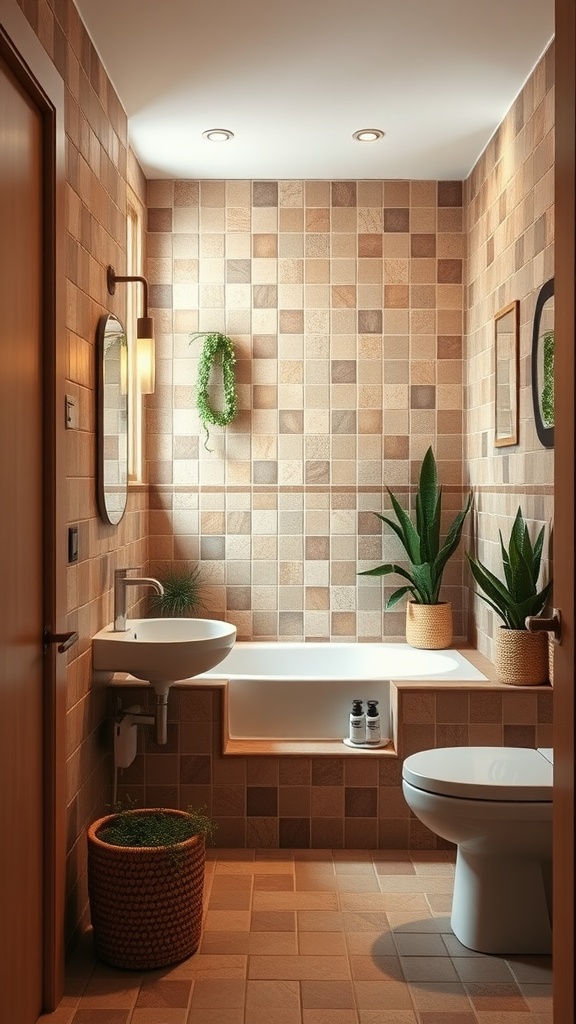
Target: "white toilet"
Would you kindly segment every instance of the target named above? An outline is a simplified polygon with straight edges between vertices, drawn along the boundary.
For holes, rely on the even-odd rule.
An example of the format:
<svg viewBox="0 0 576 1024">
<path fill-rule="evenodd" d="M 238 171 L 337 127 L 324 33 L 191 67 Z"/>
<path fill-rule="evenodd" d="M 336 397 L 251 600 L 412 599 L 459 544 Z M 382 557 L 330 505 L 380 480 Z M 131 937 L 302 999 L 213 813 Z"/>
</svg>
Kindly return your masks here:
<svg viewBox="0 0 576 1024">
<path fill-rule="evenodd" d="M 551 910 L 553 757 L 551 749 L 533 749 L 509 747 L 450 747 L 427 750 L 408 756 L 403 763 L 403 794 L 411 810 L 431 831 L 457 845 L 457 852 L 451 923 L 455 935 L 465 946 L 484 953 L 503 954 L 543 954 L 552 952 Z"/>
</svg>

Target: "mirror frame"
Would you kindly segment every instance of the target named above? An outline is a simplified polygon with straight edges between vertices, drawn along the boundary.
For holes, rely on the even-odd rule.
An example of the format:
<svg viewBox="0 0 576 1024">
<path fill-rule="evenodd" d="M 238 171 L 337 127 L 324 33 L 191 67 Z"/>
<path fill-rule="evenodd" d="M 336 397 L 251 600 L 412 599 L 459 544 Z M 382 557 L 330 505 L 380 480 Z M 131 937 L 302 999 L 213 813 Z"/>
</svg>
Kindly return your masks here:
<svg viewBox="0 0 576 1024">
<path fill-rule="evenodd" d="M 126 382 L 126 391 L 123 406 L 118 405 L 118 416 L 123 417 L 126 425 L 125 434 L 126 447 L 125 482 L 122 507 L 113 508 L 107 498 L 107 491 L 105 475 L 106 451 L 105 393 L 106 383 L 105 371 L 106 365 L 106 337 L 107 329 L 110 324 L 116 324 L 119 331 L 126 337 L 124 326 L 115 314 L 103 314 L 98 321 L 96 350 L 97 370 L 96 376 L 97 386 L 97 492 L 99 513 L 104 522 L 116 526 L 121 520 L 126 512 L 128 488 L 128 382 Z"/>
<path fill-rule="evenodd" d="M 519 428 L 519 376 L 518 371 L 519 349 L 519 300 L 514 300 L 494 315 L 494 371 L 495 379 L 494 402 L 494 447 L 510 446 L 518 444 Z M 499 409 L 498 400 L 499 392 L 502 387 L 507 388 L 510 399 L 510 408 L 511 430 L 506 433 L 498 434 L 498 425 Z M 512 338 L 511 351 L 499 356 L 499 323 L 512 314 L 512 330 L 505 333 Z M 507 364 L 507 382 L 499 381 L 498 367 L 505 363 Z"/>
<path fill-rule="evenodd" d="M 531 361 L 532 395 L 534 418 L 537 435 L 542 445 L 546 448 L 554 448 L 554 424 L 550 428 L 544 424 L 542 417 L 538 375 L 540 351 L 540 327 L 543 309 L 547 301 L 554 296 L 554 278 L 550 278 L 541 288 L 537 298 L 533 324 Z"/>
</svg>

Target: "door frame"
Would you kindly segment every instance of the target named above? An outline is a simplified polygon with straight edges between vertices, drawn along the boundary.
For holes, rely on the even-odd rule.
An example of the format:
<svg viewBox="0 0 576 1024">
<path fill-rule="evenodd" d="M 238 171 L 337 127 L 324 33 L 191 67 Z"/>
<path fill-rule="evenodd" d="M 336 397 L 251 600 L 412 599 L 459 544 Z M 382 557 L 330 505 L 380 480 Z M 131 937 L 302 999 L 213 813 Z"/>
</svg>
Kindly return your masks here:
<svg viewBox="0 0 576 1024">
<path fill-rule="evenodd" d="M 44 624 L 56 632 L 66 631 L 66 578 L 67 550 L 65 399 L 66 361 L 64 227 L 65 154 L 64 82 L 15 0 L 0 0 L 0 53 L 13 73 L 40 111 L 43 127 L 43 284 L 42 288 L 43 490 L 43 596 Z M 52 643 L 43 659 L 44 698 L 43 703 L 43 863 L 43 1011 L 54 1010 L 63 996 L 65 963 L 66 779 L 66 659 L 58 655 Z"/>
<path fill-rule="evenodd" d="M 556 350 L 555 399 L 556 415 L 554 468 L 555 480 L 562 481 L 562 500 L 556 500 L 554 510 L 554 544 L 558 557 L 554 558 L 554 577 L 555 603 L 561 610 L 563 621 L 562 642 L 555 652 L 555 681 L 553 738 L 555 754 L 553 828 L 554 931 L 553 1018 L 558 1024 L 575 1019 L 574 960 L 574 801 L 575 793 L 574 760 L 575 581 L 574 566 L 575 542 L 574 502 L 575 466 L 575 361 L 574 356 L 576 317 L 575 289 L 576 143 L 576 73 L 574 59 L 576 39 L 576 19 L 574 0 L 555 0 L 556 25 L 555 60 L 556 73 L 555 228 L 555 324 Z"/>
</svg>

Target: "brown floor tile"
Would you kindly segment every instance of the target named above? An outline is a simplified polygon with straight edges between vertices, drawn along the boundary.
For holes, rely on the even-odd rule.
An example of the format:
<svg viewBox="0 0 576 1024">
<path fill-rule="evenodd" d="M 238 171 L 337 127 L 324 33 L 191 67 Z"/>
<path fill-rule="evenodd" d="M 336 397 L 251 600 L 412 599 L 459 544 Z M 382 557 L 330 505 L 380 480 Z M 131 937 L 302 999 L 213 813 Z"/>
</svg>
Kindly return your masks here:
<svg viewBox="0 0 576 1024">
<path fill-rule="evenodd" d="M 224 979 L 201 979 L 196 981 L 193 988 L 191 1005 L 192 1009 L 207 1008 L 239 1008 L 244 1006 L 246 982 L 238 980 Z"/>
<path fill-rule="evenodd" d="M 253 955 L 295 955 L 298 953 L 297 944 L 297 937 L 295 931 L 253 931 L 249 933 L 249 953 Z"/>
<path fill-rule="evenodd" d="M 468 983 L 464 986 L 471 1003 L 476 1011 L 496 1011 L 517 1012 L 528 1011 L 529 1007 L 518 988 L 515 984 L 492 984 Z"/>
<path fill-rule="evenodd" d="M 514 979 L 506 962 L 496 957 L 458 957 L 451 959 L 461 982 L 497 983 L 514 984 Z"/>
<path fill-rule="evenodd" d="M 415 910 L 427 911 L 429 908 L 424 894 L 390 893 L 379 893 L 340 894 L 340 906 L 342 910 L 351 911 L 384 911 Z"/>
<path fill-rule="evenodd" d="M 251 891 L 253 882 L 251 875 L 223 874 L 214 875 L 212 886 L 212 892 Z"/>
<path fill-rule="evenodd" d="M 98 1009 L 110 1008 L 116 1010 L 131 1008 L 135 1002 L 135 996 L 140 980 L 140 975 L 134 978 L 129 975 L 123 977 L 95 978 L 90 979 L 79 1002 L 79 1010 Z"/>
<path fill-rule="evenodd" d="M 262 911 L 315 910 L 338 910 L 338 897 L 336 893 L 328 892 L 255 892 L 253 898 L 253 911 Z M 378 897 L 379 893 L 374 895 Z"/>
<path fill-rule="evenodd" d="M 506 961 L 518 983 L 537 984 L 544 984 L 551 983 L 552 979 L 552 958 L 547 956 L 521 956 L 517 957 L 505 957 Z"/>
<path fill-rule="evenodd" d="M 178 1009 L 172 1008 L 136 1008 L 133 1013 L 130 1019 L 130 1024 L 186 1024 L 187 1020 L 187 1010 L 182 1008 Z"/>
<path fill-rule="evenodd" d="M 379 881 L 372 871 L 371 874 L 347 874 L 341 873 L 336 876 L 337 888 L 339 892 L 343 893 L 380 892 Z"/>
<path fill-rule="evenodd" d="M 350 955 L 350 965 L 352 976 L 355 980 L 366 980 L 405 981 L 398 956 Z"/>
<path fill-rule="evenodd" d="M 385 933 L 390 931 L 388 916 L 384 911 L 353 911 L 347 910 L 342 913 L 343 926 L 346 933 L 351 932 L 374 931 Z"/>
<path fill-rule="evenodd" d="M 253 910 L 251 917 L 250 928 L 251 932 L 258 931 L 294 931 L 296 926 L 296 916 L 294 911 Z"/>
<path fill-rule="evenodd" d="M 73 1024 L 127 1024 L 128 1021 L 129 1011 L 121 1009 L 109 1009 L 97 1008 L 93 1009 L 89 1008 L 85 1009 L 80 1008 L 73 1017 Z"/>
<path fill-rule="evenodd" d="M 552 1011 L 552 984 L 528 984 L 520 983 L 519 987 L 523 997 L 533 1013 L 546 1013 Z"/>
<path fill-rule="evenodd" d="M 298 891 L 307 891 L 311 892 L 322 891 L 329 891 L 333 892 L 337 891 L 337 879 L 334 872 L 321 871 L 317 871 L 312 867 L 307 867 L 303 868 L 297 867 L 295 874 L 295 889 Z"/>
<path fill-rule="evenodd" d="M 459 942 L 459 941 L 453 933 L 442 932 L 442 939 L 451 957 L 481 957 L 486 955 L 484 954 L 470 949 Z"/>
<path fill-rule="evenodd" d="M 347 981 L 309 981 L 303 980 L 301 984 L 302 1004 L 303 1008 L 316 1009 L 353 1009 L 355 1004 L 352 983 Z"/>
<path fill-rule="evenodd" d="M 315 932 L 307 931 L 303 931 L 298 937 L 299 954 L 304 955 L 346 955 L 347 952 L 344 934 L 340 931 L 321 931 Z"/>
<path fill-rule="evenodd" d="M 343 915 L 338 911 L 304 911 L 297 911 L 297 917 L 298 931 L 339 931 L 344 929 Z"/>
<path fill-rule="evenodd" d="M 420 1020 L 421 1024 L 478 1024 L 478 1019 L 473 1012 L 464 1011 L 453 1013 L 438 1012 L 434 1011 L 429 1012 L 425 1011 L 420 1014 Z M 518 1022 L 510 1021 L 508 1024 L 518 1024 Z M 504 1020 L 502 1024 L 506 1024 Z M 527 1023 L 532 1024 L 532 1022 Z"/>
<path fill-rule="evenodd" d="M 448 956 L 442 957 L 434 956 L 430 957 L 420 956 L 402 956 L 401 961 L 402 969 L 407 982 L 445 982 L 454 983 L 459 980 L 454 965 Z"/>
<path fill-rule="evenodd" d="M 440 932 L 440 924 L 438 919 L 434 917 L 428 909 L 424 911 L 406 908 L 402 910 L 389 911 L 387 915 L 390 925 L 394 932 L 416 932 L 420 933 L 429 932 Z"/>
<path fill-rule="evenodd" d="M 399 955 L 404 957 L 409 956 L 432 957 L 437 956 L 446 957 L 447 953 L 447 949 L 442 937 L 438 934 L 430 933 L 409 933 L 399 932 L 394 935 L 394 939 Z"/>
<path fill-rule="evenodd" d="M 304 1008 L 302 1015 L 302 1024 L 358 1024 L 358 1015 L 354 1009 L 310 1009 Z"/>
<path fill-rule="evenodd" d="M 301 1024 L 302 1019 L 301 1012 L 299 1007 L 289 1008 L 285 1007 L 272 1009 L 268 1007 L 257 1007 L 250 1009 L 246 1009 L 245 1024 Z"/>
<path fill-rule="evenodd" d="M 300 1008 L 300 991 L 298 981 L 294 980 L 276 980 L 251 980 L 247 981 L 246 998 L 246 1005 L 247 1009 L 261 1008 L 265 1009 L 286 1008 Z"/>
<path fill-rule="evenodd" d="M 382 932 L 376 931 L 346 931 L 345 936 L 346 942 L 349 954 L 359 956 L 396 956 L 397 952 L 392 934 L 386 931 Z"/>
<path fill-rule="evenodd" d="M 161 980 L 144 978 L 141 985 L 136 1004 L 137 1007 L 146 1007 L 187 1008 L 192 987 L 192 983 L 188 981 Z"/>
<path fill-rule="evenodd" d="M 248 975 L 250 979 L 275 979 L 312 980 L 337 980 L 350 978 L 348 962 L 346 956 L 319 956 L 250 956 Z"/>
<path fill-rule="evenodd" d="M 222 891 L 213 889 L 207 904 L 209 910 L 223 910 L 227 911 L 246 910 L 250 910 L 252 896 L 250 891 L 244 890 L 238 890 Z"/>
<path fill-rule="evenodd" d="M 408 986 L 403 982 L 375 980 L 360 980 L 354 982 L 354 988 L 357 1005 L 359 1010 L 379 1010 L 385 1007 L 389 1010 L 412 1010 L 412 1003 Z"/>
<path fill-rule="evenodd" d="M 471 1012 L 472 1008 L 470 1002 L 462 984 L 445 983 L 436 982 L 426 983 L 420 982 L 409 987 L 416 1009 L 420 1012 L 438 1012 L 442 1013 Z"/>
<path fill-rule="evenodd" d="M 206 915 L 204 927 L 209 931 L 248 931 L 250 927 L 250 910 L 237 910 L 233 911 L 219 910 L 209 910 Z"/>
<path fill-rule="evenodd" d="M 227 954 L 214 955 L 197 953 L 179 967 L 179 971 L 186 977 L 192 979 L 199 979 L 224 978 L 242 980 L 246 978 L 247 970 L 247 955 Z M 246 936 L 250 933 L 238 933 Z"/>
<path fill-rule="evenodd" d="M 199 949 L 199 955 L 226 955 L 247 954 L 249 951 L 249 931 L 209 931 L 205 929 L 203 935 Z"/>
<path fill-rule="evenodd" d="M 254 875 L 254 891 L 294 891 L 294 874 L 262 874 L 258 873 Z"/>
<path fill-rule="evenodd" d="M 244 1009 L 243 1008 L 206 1008 L 196 1009 L 192 1008 L 188 1017 L 187 1024 L 244 1024 Z"/>
<path fill-rule="evenodd" d="M 418 1024 L 416 1016 L 413 1010 L 359 1010 L 359 1020 L 360 1024 Z"/>
</svg>

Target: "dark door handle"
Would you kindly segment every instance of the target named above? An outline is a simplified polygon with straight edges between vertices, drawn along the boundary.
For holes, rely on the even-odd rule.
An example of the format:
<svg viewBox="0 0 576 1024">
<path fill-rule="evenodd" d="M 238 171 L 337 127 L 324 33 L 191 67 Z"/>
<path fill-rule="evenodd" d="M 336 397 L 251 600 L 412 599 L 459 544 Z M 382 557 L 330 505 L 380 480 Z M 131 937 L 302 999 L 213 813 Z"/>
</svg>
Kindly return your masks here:
<svg viewBox="0 0 576 1024">
<path fill-rule="evenodd" d="M 58 653 L 64 653 L 69 650 L 71 646 L 77 642 L 79 634 L 75 631 L 64 633 L 52 633 L 50 628 L 46 627 L 44 631 L 43 638 L 44 653 L 46 653 L 50 644 L 58 643 Z"/>
<path fill-rule="evenodd" d="M 561 613 L 559 609 L 554 608 L 551 617 L 535 616 L 528 616 L 525 621 L 526 629 L 532 633 L 542 631 L 552 633 L 556 643 L 560 643 L 562 631 L 562 620 Z"/>
</svg>

